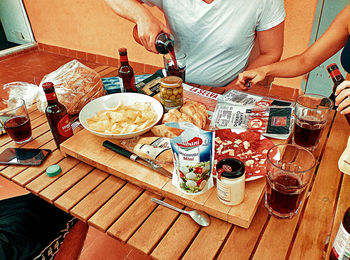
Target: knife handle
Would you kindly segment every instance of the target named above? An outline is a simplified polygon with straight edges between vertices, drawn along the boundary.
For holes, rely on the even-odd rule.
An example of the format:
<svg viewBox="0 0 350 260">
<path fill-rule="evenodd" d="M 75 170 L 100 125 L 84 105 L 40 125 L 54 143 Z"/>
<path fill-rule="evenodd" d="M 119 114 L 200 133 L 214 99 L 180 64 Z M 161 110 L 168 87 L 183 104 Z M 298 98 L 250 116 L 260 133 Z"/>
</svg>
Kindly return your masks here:
<svg viewBox="0 0 350 260">
<path fill-rule="evenodd" d="M 103 146 L 122 155 L 128 158 L 129 158 L 133 155 L 132 153 L 117 145 L 107 140 L 103 142 Z"/>
</svg>

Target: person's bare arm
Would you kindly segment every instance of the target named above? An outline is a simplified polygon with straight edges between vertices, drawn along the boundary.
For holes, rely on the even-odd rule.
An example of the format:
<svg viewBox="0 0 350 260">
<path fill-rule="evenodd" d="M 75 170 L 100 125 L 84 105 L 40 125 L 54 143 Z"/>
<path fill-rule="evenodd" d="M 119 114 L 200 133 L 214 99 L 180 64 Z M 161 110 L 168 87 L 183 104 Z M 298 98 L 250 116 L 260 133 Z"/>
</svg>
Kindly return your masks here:
<svg viewBox="0 0 350 260">
<path fill-rule="evenodd" d="M 158 53 L 155 47 L 155 40 L 158 34 L 162 32 L 170 33 L 170 30 L 159 20 L 143 5 L 141 0 L 105 0 L 108 5 L 112 8 L 115 13 L 124 18 L 128 20 L 137 24 L 138 30 L 138 35 L 143 46 L 149 51 L 156 53 Z"/>
<path fill-rule="evenodd" d="M 248 66 L 245 70 L 248 70 L 279 61 L 281 57 L 283 51 L 284 31 L 284 21 L 278 25 L 268 30 L 264 31 L 257 31 L 257 42 L 259 46 L 259 54 Z"/>
<path fill-rule="evenodd" d="M 350 7 L 349 5 L 340 12 L 326 31 L 314 44 L 301 54 L 289 58 L 276 63 L 264 66 L 251 70 L 247 70 L 239 75 L 236 85 L 242 89 L 246 89 L 244 85 L 247 80 L 251 81 L 253 84 L 257 84 L 269 76 L 278 77 L 294 77 L 302 75 L 310 71 L 332 56 L 344 46 L 348 37 L 349 33 L 347 25 L 350 18 Z"/>
<path fill-rule="evenodd" d="M 247 70 L 253 69 L 264 65 L 273 63 L 280 60 L 282 53 L 283 49 L 284 31 L 284 21 L 278 25 L 268 30 L 262 31 L 257 31 L 257 43 L 259 46 L 259 55 L 250 63 L 246 69 Z M 236 83 L 236 79 L 224 87 L 226 90 L 234 88 L 237 88 Z"/>
</svg>

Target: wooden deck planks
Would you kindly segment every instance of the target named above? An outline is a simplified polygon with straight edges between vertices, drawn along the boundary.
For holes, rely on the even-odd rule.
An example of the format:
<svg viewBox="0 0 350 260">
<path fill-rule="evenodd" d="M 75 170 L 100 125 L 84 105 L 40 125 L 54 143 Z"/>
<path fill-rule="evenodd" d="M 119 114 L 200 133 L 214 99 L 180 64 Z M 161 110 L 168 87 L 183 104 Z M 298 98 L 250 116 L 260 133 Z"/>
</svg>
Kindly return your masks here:
<svg viewBox="0 0 350 260">
<path fill-rule="evenodd" d="M 121 217 L 108 228 L 107 233 L 112 236 L 122 241 L 126 242 L 138 228 L 147 218 L 152 211 L 156 208 L 157 204 L 153 203 L 150 198 L 154 197 L 160 199 L 160 196 L 159 196 L 147 191 L 145 191 L 123 214 Z"/>
<path fill-rule="evenodd" d="M 146 254 L 150 254 L 164 235 L 171 227 L 174 222 L 180 213 L 166 207 L 158 205 L 154 211 L 147 219 L 132 237 L 128 240 L 128 244 L 138 249 Z M 164 199 L 164 201 L 183 210 L 184 206 L 174 201 L 168 199 Z"/>
<path fill-rule="evenodd" d="M 110 199 L 126 182 L 122 180 L 113 176 L 110 176 L 106 179 L 91 192 L 85 197 L 81 198 L 81 201 L 71 209 L 70 213 L 74 216 L 78 217 L 80 219 L 84 220 L 86 223 L 90 217 Z M 84 167 L 92 167 L 85 164 L 84 163 Z"/>
<path fill-rule="evenodd" d="M 337 199 L 338 186 L 340 181 L 341 175 L 338 169 L 338 160 L 342 152 L 345 148 L 350 131 L 349 132 L 349 127 L 344 117 L 339 114 L 336 117 L 335 122 L 329 137 L 323 156 L 324 158 L 320 164 L 312 191 L 306 206 L 302 222 L 299 228 L 297 236 L 291 254 L 291 259 L 311 259 L 313 256 L 316 260 L 322 258 L 324 246 L 329 230 L 328 231 L 329 223 L 332 222 L 332 215 L 335 203 Z"/>
<path fill-rule="evenodd" d="M 255 245 L 258 243 L 260 235 L 264 228 L 264 226 L 268 219 L 268 212 L 264 206 L 264 202 L 261 202 L 259 206 L 255 216 L 252 222 L 250 228 L 246 229 L 236 226 L 234 226 L 232 231 L 227 238 L 227 240 L 218 256 L 218 259 L 222 260 L 234 258 L 235 259 L 250 259 L 251 255 L 254 250 Z"/>
<path fill-rule="evenodd" d="M 187 247 L 190 245 L 200 229 L 200 226 L 193 221 L 188 215 L 181 214 L 175 222 L 171 228 L 165 235 L 151 254 L 151 257 L 158 259 L 177 259 L 181 258 L 186 251 Z M 205 255 L 198 251 L 197 259 L 204 259 Z M 201 242 L 206 243 L 206 240 Z M 191 209 L 186 208 L 187 211 Z"/>
<path fill-rule="evenodd" d="M 72 157 L 64 158 L 64 159 L 58 163 L 63 171 L 58 175 L 53 177 L 48 176 L 45 172 L 32 181 L 26 185 L 26 188 L 32 192 L 32 193 L 37 194 L 41 191 L 47 187 L 52 183 L 58 179 L 67 172 L 69 171 L 77 165 L 80 161 Z"/>
<path fill-rule="evenodd" d="M 200 231 L 191 245 L 187 250 L 185 254 L 182 259 L 187 260 L 197 259 L 199 251 L 201 255 L 205 256 L 206 259 L 214 259 L 230 230 L 232 225 L 229 223 L 223 221 L 216 218 L 211 217 L 211 224 L 210 222 L 211 228 L 205 227 L 201 228 Z"/>
<path fill-rule="evenodd" d="M 112 198 L 95 213 L 88 221 L 89 224 L 104 232 L 107 230 L 140 195 L 144 191 L 139 186 L 128 183 L 122 187 Z"/>
<path fill-rule="evenodd" d="M 91 192 L 110 175 L 97 169 L 92 170 L 94 171 L 88 173 L 85 177 L 61 196 L 54 202 L 55 205 L 65 211 L 68 212 L 81 200 Z"/>
</svg>

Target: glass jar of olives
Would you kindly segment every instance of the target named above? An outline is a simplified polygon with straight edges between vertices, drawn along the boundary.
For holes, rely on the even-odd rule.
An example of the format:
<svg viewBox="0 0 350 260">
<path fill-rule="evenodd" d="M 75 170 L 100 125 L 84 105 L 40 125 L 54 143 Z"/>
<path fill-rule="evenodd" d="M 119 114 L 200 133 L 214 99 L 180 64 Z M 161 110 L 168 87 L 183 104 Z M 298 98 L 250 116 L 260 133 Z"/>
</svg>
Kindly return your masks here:
<svg viewBox="0 0 350 260">
<path fill-rule="evenodd" d="M 181 107 L 183 103 L 183 91 L 182 80 L 180 77 L 174 76 L 169 76 L 162 78 L 160 81 L 160 100 L 164 107 L 165 111 L 169 111 L 170 109 L 177 108 Z"/>
</svg>

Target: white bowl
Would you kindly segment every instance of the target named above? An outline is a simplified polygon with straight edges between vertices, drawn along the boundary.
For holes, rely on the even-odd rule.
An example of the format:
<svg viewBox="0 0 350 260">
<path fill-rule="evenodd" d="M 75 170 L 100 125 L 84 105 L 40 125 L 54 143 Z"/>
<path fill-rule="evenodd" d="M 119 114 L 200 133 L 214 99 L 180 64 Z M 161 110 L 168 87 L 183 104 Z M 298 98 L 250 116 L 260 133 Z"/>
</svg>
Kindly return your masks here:
<svg viewBox="0 0 350 260">
<path fill-rule="evenodd" d="M 107 138 L 122 139 L 130 138 L 141 135 L 145 133 L 151 129 L 161 118 L 163 114 L 163 108 L 160 102 L 154 98 L 147 95 L 142 94 L 138 93 L 116 93 L 100 97 L 90 102 L 83 107 L 79 114 L 79 119 L 84 128 L 96 135 Z M 150 102 L 154 111 L 157 113 L 157 120 L 153 124 L 146 128 L 142 130 L 136 132 L 132 132 L 127 134 L 108 134 L 97 132 L 89 128 L 86 120 L 96 115 L 96 113 L 100 111 L 114 108 L 115 106 L 121 102 L 125 105 L 132 105 L 136 102 Z"/>
</svg>

